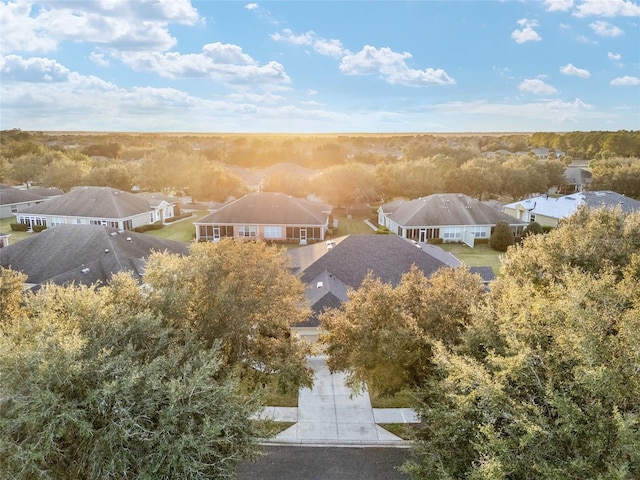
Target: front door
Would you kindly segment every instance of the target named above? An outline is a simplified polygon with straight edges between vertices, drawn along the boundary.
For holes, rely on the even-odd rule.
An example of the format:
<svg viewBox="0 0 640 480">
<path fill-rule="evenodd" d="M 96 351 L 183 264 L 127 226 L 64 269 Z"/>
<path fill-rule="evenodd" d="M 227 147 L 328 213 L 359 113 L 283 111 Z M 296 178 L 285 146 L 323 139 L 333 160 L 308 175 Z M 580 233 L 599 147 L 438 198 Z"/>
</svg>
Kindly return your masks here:
<svg viewBox="0 0 640 480">
<path fill-rule="evenodd" d="M 214 226 L 213 229 L 213 241 L 216 242 L 220 241 L 220 227 L 218 226 Z"/>
<path fill-rule="evenodd" d="M 420 229 L 419 234 L 419 242 L 423 243 L 427 241 L 427 230 L 425 229 Z"/>
<path fill-rule="evenodd" d="M 305 228 L 300 228 L 300 244 L 302 245 L 306 245 L 307 243 L 307 229 Z"/>
</svg>

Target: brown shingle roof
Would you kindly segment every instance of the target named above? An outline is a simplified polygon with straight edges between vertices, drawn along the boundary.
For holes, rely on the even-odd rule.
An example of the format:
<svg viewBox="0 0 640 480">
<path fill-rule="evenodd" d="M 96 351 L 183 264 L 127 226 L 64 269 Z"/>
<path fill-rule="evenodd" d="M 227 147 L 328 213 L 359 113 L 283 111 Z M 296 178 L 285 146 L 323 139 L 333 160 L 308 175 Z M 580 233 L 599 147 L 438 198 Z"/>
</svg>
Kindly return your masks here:
<svg viewBox="0 0 640 480">
<path fill-rule="evenodd" d="M 109 187 L 101 187 L 88 186 L 76 188 L 65 194 L 43 203 L 18 210 L 22 213 L 79 217 L 110 218 L 117 219 L 126 218 L 151 211 L 148 200 L 134 194 Z"/>
<path fill-rule="evenodd" d="M 226 204 L 216 211 L 200 219 L 196 224 L 248 224 L 271 225 L 316 225 L 320 226 L 326 224 L 331 207 L 304 199 L 297 198 L 281 193 L 261 192 L 247 195 L 239 199 Z"/>
</svg>

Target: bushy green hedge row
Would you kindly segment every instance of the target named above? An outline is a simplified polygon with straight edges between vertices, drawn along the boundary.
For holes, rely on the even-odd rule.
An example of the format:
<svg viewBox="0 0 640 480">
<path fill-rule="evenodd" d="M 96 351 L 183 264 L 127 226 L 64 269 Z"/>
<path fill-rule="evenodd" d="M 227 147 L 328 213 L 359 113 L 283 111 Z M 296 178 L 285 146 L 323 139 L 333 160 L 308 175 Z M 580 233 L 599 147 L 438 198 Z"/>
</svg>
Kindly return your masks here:
<svg viewBox="0 0 640 480">
<path fill-rule="evenodd" d="M 40 232 L 46 229 L 48 227 L 45 225 L 33 225 L 32 228 L 33 232 Z"/>
<path fill-rule="evenodd" d="M 28 231 L 29 227 L 27 224 L 17 223 L 11 223 L 10 226 L 12 231 L 21 231 L 25 232 Z"/>
<path fill-rule="evenodd" d="M 170 223 L 186 218 L 193 216 L 193 214 L 192 212 L 188 212 L 180 215 L 175 216 L 165 219 L 165 223 Z"/>
<path fill-rule="evenodd" d="M 141 226 L 133 229 L 135 232 L 142 233 L 152 230 L 158 230 L 162 228 L 163 226 L 161 222 L 157 222 L 155 223 Z"/>
</svg>

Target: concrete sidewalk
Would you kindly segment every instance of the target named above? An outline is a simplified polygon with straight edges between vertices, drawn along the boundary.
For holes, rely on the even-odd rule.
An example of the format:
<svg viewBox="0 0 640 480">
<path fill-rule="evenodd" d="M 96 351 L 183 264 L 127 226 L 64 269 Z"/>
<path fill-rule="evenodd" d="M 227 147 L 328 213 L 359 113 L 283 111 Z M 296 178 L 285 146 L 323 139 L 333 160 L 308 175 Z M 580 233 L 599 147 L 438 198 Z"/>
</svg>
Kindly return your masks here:
<svg viewBox="0 0 640 480">
<path fill-rule="evenodd" d="M 260 416 L 277 421 L 296 423 L 270 440 L 269 444 L 371 446 L 394 446 L 401 447 L 408 446 L 408 442 L 380 427 L 377 423 L 420 423 L 414 410 L 408 408 L 398 409 L 372 409 L 368 392 L 356 395 L 344 384 L 345 374 L 331 374 L 323 357 L 311 357 L 309 363 L 315 373 L 313 389 L 304 388 L 300 390 L 297 408 L 277 407 L 266 407 Z"/>
</svg>

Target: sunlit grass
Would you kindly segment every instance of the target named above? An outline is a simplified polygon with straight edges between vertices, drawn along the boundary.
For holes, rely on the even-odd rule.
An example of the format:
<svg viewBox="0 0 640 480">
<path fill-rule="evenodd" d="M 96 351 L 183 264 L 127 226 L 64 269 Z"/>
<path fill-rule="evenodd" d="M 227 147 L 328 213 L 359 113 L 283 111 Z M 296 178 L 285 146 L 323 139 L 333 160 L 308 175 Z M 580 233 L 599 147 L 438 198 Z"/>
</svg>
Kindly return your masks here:
<svg viewBox="0 0 640 480">
<path fill-rule="evenodd" d="M 491 249 L 488 244 L 479 244 L 472 248 L 464 244 L 441 244 L 440 247 L 444 250 L 451 253 L 459 259 L 466 265 L 470 267 L 491 266 L 496 276 L 500 274 L 501 263 L 500 260 L 501 253 Z"/>
<path fill-rule="evenodd" d="M 358 216 L 352 216 L 350 219 L 345 216 L 334 217 L 338 220 L 338 228 L 334 232 L 334 237 L 338 237 L 351 234 L 372 234 L 376 232 L 363 222 L 365 220 L 372 220 L 368 217 Z"/>
<path fill-rule="evenodd" d="M 37 234 L 37 233 L 30 232 L 12 231 L 11 228 L 11 223 L 16 223 L 16 219 L 13 215 L 12 217 L 0 220 L 0 233 L 5 234 L 10 234 L 9 241 L 9 245 L 13 244 Z"/>
<path fill-rule="evenodd" d="M 151 230 L 144 233 L 169 240 L 180 241 L 178 242 L 189 243 L 193 241 L 195 237 L 195 226 L 193 223 L 207 214 L 207 211 L 196 211 L 192 216 L 163 226 L 160 230 Z"/>
</svg>

